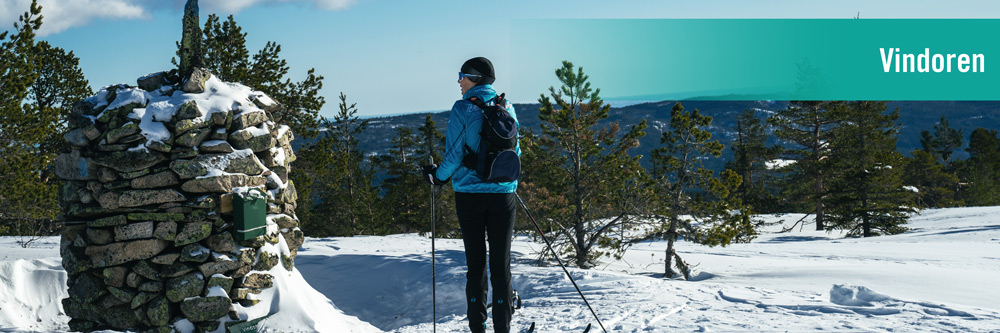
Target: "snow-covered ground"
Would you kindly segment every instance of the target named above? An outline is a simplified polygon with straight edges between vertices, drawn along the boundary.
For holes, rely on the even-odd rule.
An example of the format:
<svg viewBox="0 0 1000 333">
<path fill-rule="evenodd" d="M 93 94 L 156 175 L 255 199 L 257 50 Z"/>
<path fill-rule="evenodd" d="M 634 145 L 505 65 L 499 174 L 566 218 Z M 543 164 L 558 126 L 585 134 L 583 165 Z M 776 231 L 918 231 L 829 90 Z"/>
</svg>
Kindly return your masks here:
<svg viewBox="0 0 1000 333">
<path fill-rule="evenodd" d="M 624 332 L 719 331 L 869 331 L 1000 332 L 1000 206 L 930 210 L 912 218 L 906 234 L 869 238 L 845 238 L 839 233 L 815 232 L 812 223 L 788 233 L 774 233 L 780 226 L 772 227 L 751 243 L 717 249 L 680 242 L 677 250 L 694 267 L 695 281 L 662 279 L 664 242 L 646 242 L 632 247 L 621 261 L 607 260 L 595 270 L 569 269 L 609 331 Z M 431 292 L 430 239 L 410 234 L 393 236 L 308 239 L 296 259 L 297 270 L 309 285 L 290 275 L 288 290 L 281 290 L 283 298 L 291 294 L 308 301 L 272 305 L 282 316 L 280 331 L 294 327 L 326 329 L 353 316 L 388 332 L 428 332 L 431 328 Z M 65 330 L 68 318 L 60 313 L 59 299 L 65 296 L 65 275 L 58 262 L 58 238 L 46 238 L 27 250 L 18 247 L 15 238 L 0 238 L 0 330 Z M 545 245 L 519 235 L 513 244 L 513 282 L 525 306 L 515 314 L 515 328 L 537 322 L 537 332 L 575 332 L 592 322 L 597 333 L 600 329 L 558 266 L 536 267 L 535 256 Z M 437 240 L 437 329 L 442 332 L 466 332 L 464 297 L 464 255 L 460 240 Z M 313 326 L 328 312 L 327 326 Z M 783 219 L 793 224 L 801 215 L 785 215 Z M 336 305 L 318 300 L 323 294 Z M 329 305 L 302 313 L 316 304 Z M 365 331 L 364 325 L 354 326 L 357 331 Z"/>
</svg>

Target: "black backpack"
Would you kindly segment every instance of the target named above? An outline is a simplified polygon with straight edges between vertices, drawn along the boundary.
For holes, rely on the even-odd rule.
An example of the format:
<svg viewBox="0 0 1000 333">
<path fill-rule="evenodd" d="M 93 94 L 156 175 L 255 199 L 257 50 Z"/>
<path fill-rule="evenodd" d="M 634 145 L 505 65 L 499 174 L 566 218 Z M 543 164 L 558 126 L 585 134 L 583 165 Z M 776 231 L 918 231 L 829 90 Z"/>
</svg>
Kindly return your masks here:
<svg viewBox="0 0 1000 333">
<path fill-rule="evenodd" d="M 482 111 L 484 116 L 478 153 L 466 146 L 466 154 L 463 160 L 463 165 L 475 171 L 478 177 L 485 182 L 498 183 L 516 181 L 520 175 L 520 162 L 515 150 L 517 145 L 518 133 L 517 123 L 506 109 L 505 93 L 493 98 L 490 105 L 476 97 L 467 99 Z"/>
</svg>

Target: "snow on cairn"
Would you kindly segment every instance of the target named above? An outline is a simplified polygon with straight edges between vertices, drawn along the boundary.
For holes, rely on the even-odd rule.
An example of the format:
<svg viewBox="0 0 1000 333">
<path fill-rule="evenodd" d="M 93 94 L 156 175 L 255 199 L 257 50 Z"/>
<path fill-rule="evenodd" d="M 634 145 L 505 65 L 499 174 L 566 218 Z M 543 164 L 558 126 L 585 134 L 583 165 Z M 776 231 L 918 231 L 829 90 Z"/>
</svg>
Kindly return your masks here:
<svg viewBox="0 0 1000 333">
<path fill-rule="evenodd" d="M 269 113 L 282 111 L 283 105 L 243 85 L 223 82 L 204 69 L 196 68 L 188 78 L 180 78 L 176 71 L 155 73 L 138 79 L 138 88 L 122 84 L 105 87 L 95 96 L 75 104 L 66 139 L 72 149 L 56 158 L 56 174 L 67 182 L 59 195 L 67 222 L 61 233 L 62 264 L 68 275 L 68 298 L 61 299 L 71 330 L 147 330 L 159 332 L 226 331 L 228 327 L 259 319 L 258 328 L 285 331 L 371 331 L 375 328 L 337 310 L 328 299 L 310 287 L 293 265 L 304 237 L 294 213 L 297 192 L 288 175 L 295 156 L 291 147 L 293 135 L 287 126 L 269 121 Z M 261 235 L 239 241 L 233 206 L 233 193 L 257 189 L 266 194 L 266 227 Z"/>
</svg>

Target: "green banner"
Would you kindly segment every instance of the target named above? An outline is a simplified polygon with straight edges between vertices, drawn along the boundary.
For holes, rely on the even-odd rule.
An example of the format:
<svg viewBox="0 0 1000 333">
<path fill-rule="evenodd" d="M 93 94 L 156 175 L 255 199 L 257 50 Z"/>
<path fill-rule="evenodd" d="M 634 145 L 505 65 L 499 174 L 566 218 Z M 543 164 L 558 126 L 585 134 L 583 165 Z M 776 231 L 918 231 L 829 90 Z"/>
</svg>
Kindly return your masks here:
<svg viewBox="0 0 1000 333">
<path fill-rule="evenodd" d="M 522 96 L 537 95 L 558 84 L 553 72 L 565 59 L 582 67 L 604 98 L 644 100 L 672 99 L 757 100 L 1000 100 L 1000 67 L 994 67 L 990 61 L 1000 55 L 1000 44 L 991 32 L 1000 31 L 1000 20 L 993 19 L 611 19 L 603 20 L 514 20 L 511 32 L 511 70 L 513 93 Z"/>
</svg>

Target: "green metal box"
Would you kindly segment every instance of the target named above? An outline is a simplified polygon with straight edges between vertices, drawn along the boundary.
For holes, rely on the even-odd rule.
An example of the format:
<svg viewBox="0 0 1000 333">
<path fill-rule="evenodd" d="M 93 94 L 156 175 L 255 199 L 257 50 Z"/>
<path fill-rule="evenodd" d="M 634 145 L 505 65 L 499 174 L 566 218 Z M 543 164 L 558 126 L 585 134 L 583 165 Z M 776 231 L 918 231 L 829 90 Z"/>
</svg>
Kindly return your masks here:
<svg viewBox="0 0 1000 333">
<path fill-rule="evenodd" d="M 266 225 L 266 195 L 263 190 L 257 188 L 253 188 L 244 193 L 234 193 L 233 198 L 234 222 L 234 234 L 236 241 L 250 240 L 265 234 L 267 230 Z"/>
</svg>

